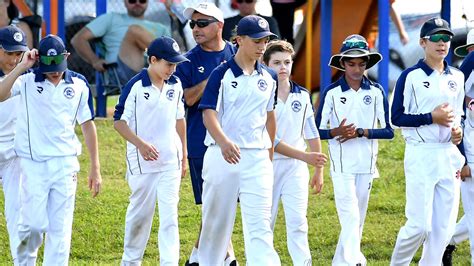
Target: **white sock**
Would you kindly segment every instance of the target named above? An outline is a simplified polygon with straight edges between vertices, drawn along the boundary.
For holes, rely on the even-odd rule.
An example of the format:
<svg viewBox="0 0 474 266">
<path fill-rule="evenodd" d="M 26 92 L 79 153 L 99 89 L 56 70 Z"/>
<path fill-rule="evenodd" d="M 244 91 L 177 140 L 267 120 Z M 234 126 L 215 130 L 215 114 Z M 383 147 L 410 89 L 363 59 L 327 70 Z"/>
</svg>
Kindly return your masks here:
<svg viewBox="0 0 474 266">
<path fill-rule="evenodd" d="M 189 263 L 198 263 L 198 249 L 195 248 L 197 247 L 193 247 L 193 249 L 190 256 L 189 261 Z"/>
</svg>

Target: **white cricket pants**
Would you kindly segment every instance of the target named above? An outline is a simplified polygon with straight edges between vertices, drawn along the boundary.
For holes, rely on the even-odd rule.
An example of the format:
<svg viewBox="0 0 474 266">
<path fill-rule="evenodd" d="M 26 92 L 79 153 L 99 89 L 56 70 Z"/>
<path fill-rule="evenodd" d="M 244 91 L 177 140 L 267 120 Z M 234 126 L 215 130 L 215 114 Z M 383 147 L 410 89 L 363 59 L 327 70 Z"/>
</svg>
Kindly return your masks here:
<svg viewBox="0 0 474 266">
<path fill-rule="evenodd" d="M 77 173 L 79 170 L 79 164 L 76 156 L 70 156 L 66 157 L 59 157 L 40 162 L 38 162 L 22 157 L 20 163 L 23 175 L 21 187 L 21 207 L 18 232 L 21 241 L 17 248 L 19 265 L 35 265 L 37 252 L 43 241 L 43 234 L 46 233 L 46 237 L 44 251 L 43 265 L 67 265 L 70 251 L 73 216 L 77 183 Z"/>
<path fill-rule="evenodd" d="M 456 173 L 464 164 L 464 158 L 460 153 L 456 146 L 450 143 L 415 144 L 407 143 L 405 150 L 406 204 L 405 213 L 407 220 L 405 225 L 400 229 L 391 260 L 391 265 L 409 265 L 418 248 L 423 244 L 423 253 L 418 265 L 440 265 L 445 248 L 448 244 L 454 232 L 459 204 L 460 177 L 458 179 Z"/>
<path fill-rule="evenodd" d="M 7 227 L 8 235 L 9 233 L 10 250 L 13 261 L 15 262 L 17 258 L 17 253 L 16 249 L 20 241 L 18 237 L 18 223 L 20 208 L 20 192 L 21 178 L 20 159 L 18 156 L 7 161 L 0 163 L 0 176 L 3 181 L 3 186 L 5 210 L 5 216 Z"/>
<path fill-rule="evenodd" d="M 360 247 L 362 234 L 373 180 L 375 174 L 358 174 L 336 173 L 331 170 L 331 175 L 333 184 L 336 207 L 341 228 L 338 242 L 334 256 L 332 261 L 332 265 L 342 266 L 343 265 L 349 265 L 353 266 L 359 263 L 365 266 L 366 260 L 361 251 Z"/>
<path fill-rule="evenodd" d="M 222 156 L 220 148 L 216 145 L 211 145 L 207 150 L 204 158 L 203 173 L 204 187 L 203 185 L 202 226 L 199 248 L 199 265 L 204 266 L 210 266 L 223 265 L 228 245 L 232 234 L 235 218 L 238 198 L 240 198 L 245 245 L 247 265 L 251 266 L 272 265 L 280 266 L 280 259 L 273 246 L 273 234 L 271 228 L 271 214 L 273 179 L 273 171 L 268 150 L 252 149 L 241 149 L 241 158 L 239 163 L 235 165 L 227 163 Z"/>
<path fill-rule="evenodd" d="M 281 198 L 285 216 L 287 235 L 287 244 L 288 250 L 292 259 L 293 265 L 311 265 L 311 255 L 308 240 L 308 225 L 307 218 L 308 194 L 309 172 L 307 165 L 303 162 L 295 159 L 278 159 L 273 161 L 274 178 L 272 210 L 272 230 L 274 230 L 278 212 L 279 202 Z"/>
<path fill-rule="evenodd" d="M 158 200 L 159 222 L 158 242 L 160 257 L 160 265 L 178 265 L 179 261 L 179 248 L 180 250 L 178 223 L 178 212 L 179 190 L 181 179 L 181 170 L 168 171 L 153 173 L 134 175 L 127 174 L 128 183 L 131 190 L 130 202 L 127 209 L 125 225 L 124 247 L 124 251 L 122 259 L 122 265 L 141 265 L 142 258 L 150 235 L 156 203 Z"/>
</svg>

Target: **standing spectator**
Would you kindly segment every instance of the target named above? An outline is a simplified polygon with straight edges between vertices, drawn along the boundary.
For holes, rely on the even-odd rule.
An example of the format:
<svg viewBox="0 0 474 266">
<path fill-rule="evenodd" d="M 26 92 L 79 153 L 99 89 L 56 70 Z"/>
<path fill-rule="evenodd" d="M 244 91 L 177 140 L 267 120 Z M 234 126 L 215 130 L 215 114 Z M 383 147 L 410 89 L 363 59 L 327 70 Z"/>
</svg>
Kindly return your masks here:
<svg viewBox="0 0 474 266">
<path fill-rule="evenodd" d="M 406 142 L 404 163 L 406 186 L 406 203 L 405 212 L 407 220 L 404 226 L 400 229 L 391 259 L 391 265 L 408 265 L 422 243 L 423 249 L 419 265 L 440 265 L 445 248 L 454 232 L 459 203 L 460 172 L 465 160 L 456 146 L 462 141 L 461 117 L 463 113 L 464 91 L 464 80 L 462 72 L 448 65 L 445 59 L 449 51 L 453 33 L 445 20 L 438 18 L 432 18 L 425 22 L 421 28 L 419 44 L 424 50 L 425 58 L 420 60 L 417 64 L 403 71 L 396 84 L 391 111 L 393 124 L 402 128 L 402 133 Z"/>
<path fill-rule="evenodd" d="M 154 39 L 161 36 L 171 36 L 170 29 L 159 23 L 146 20 L 144 17 L 145 12 L 148 6 L 148 0 L 123 0 L 128 14 L 109 13 L 101 15 L 92 21 L 83 28 L 72 38 L 71 43 L 78 54 L 88 63 L 92 65 L 95 70 L 102 72 L 106 70 L 106 64 L 117 63 L 117 69 L 121 84 L 125 84 L 128 80 L 140 71 L 145 65 L 144 53 L 145 49 L 151 42 Z M 105 53 L 104 58 L 99 58 L 89 44 L 89 41 L 100 38 L 105 47 Z"/>
<path fill-rule="evenodd" d="M 278 23 L 275 18 L 261 15 L 256 13 L 256 4 L 257 0 L 237 0 L 238 6 L 239 14 L 235 16 L 224 19 L 223 38 L 225 40 L 230 40 L 234 34 L 233 33 L 238 22 L 244 17 L 250 15 L 255 15 L 259 16 L 263 18 L 268 22 L 269 26 L 271 32 L 275 34 L 278 39 L 280 37 L 280 33 Z"/>
<path fill-rule="evenodd" d="M 286 40 L 292 44 L 294 44 L 294 33 L 293 29 L 294 25 L 294 18 L 296 9 L 305 3 L 307 1 L 301 0 L 272 0 L 270 1 L 272 8 L 273 16 L 276 20 L 278 24 L 281 35 L 281 39 Z"/>
<path fill-rule="evenodd" d="M 329 65 L 334 68 L 344 71 L 344 75 L 338 80 L 324 89 L 316 118 L 316 123 L 319 129 L 321 139 L 328 139 L 331 158 L 331 174 L 334 190 L 335 201 L 341 229 L 340 235 L 332 263 L 334 265 L 366 265 L 366 260 L 361 251 L 360 245 L 373 179 L 379 176 L 376 166 L 378 147 L 378 139 L 393 139 L 394 133 L 389 122 L 389 110 L 387 98 L 382 87 L 368 79 L 364 74 L 366 70 L 371 68 L 381 60 L 382 56 L 376 52 L 369 52 L 368 44 L 364 37 L 355 34 L 347 37 L 344 41 L 339 53 L 331 57 Z"/>
<path fill-rule="evenodd" d="M 20 28 L 24 32 L 29 49 L 33 48 L 33 34 L 31 29 L 29 25 L 25 22 L 19 20 L 19 13 L 18 9 L 12 1 L 13 0 L 0 0 L 0 27 L 4 27 L 10 25 L 14 25 Z"/>
</svg>

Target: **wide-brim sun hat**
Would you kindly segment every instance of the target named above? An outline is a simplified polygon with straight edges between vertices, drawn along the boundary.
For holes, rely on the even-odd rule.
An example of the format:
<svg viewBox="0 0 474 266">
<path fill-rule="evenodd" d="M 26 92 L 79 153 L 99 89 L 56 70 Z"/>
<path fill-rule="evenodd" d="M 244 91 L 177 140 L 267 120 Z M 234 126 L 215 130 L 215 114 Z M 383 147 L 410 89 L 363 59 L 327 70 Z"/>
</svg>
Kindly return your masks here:
<svg viewBox="0 0 474 266">
<path fill-rule="evenodd" d="M 354 34 L 349 36 L 343 41 L 341 49 L 339 54 L 336 54 L 331 57 L 328 65 L 341 71 L 345 71 L 341 61 L 345 58 L 358 58 L 367 57 L 368 59 L 366 67 L 367 71 L 369 69 L 382 60 L 382 55 L 377 52 L 371 52 L 368 47 L 368 44 L 365 38 L 358 34 Z"/>
<path fill-rule="evenodd" d="M 466 44 L 458 47 L 454 50 L 454 52 L 457 56 L 461 57 L 465 57 L 469 53 L 467 49 L 472 46 L 474 46 L 474 29 L 471 29 L 468 34 L 467 37 Z"/>
</svg>

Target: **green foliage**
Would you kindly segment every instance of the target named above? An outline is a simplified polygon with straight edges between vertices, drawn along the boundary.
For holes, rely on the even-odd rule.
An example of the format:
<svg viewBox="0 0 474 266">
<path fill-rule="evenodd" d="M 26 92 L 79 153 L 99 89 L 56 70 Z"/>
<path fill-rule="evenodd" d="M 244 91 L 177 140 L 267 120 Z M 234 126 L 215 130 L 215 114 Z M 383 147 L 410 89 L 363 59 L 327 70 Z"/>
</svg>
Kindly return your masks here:
<svg viewBox="0 0 474 266">
<path fill-rule="evenodd" d="M 113 122 L 109 120 L 96 121 L 98 130 L 100 150 L 101 171 L 103 179 L 103 191 L 95 200 L 91 197 L 87 187 L 88 157 L 86 148 L 80 157 L 81 167 L 77 192 L 70 261 L 70 265 L 119 265 L 122 253 L 125 214 L 128 203 L 129 188 L 125 180 L 125 141 L 113 130 Z M 390 141 L 380 141 L 378 165 L 381 177 L 374 182 L 362 241 L 362 250 L 370 265 L 388 265 L 398 231 L 405 221 L 404 213 L 405 197 L 403 166 L 404 144 L 398 131 L 395 139 Z M 321 195 L 310 194 L 308 211 L 309 229 L 309 239 L 314 265 L 330 265 L 338 238 L 340 228 L 335 207 L 331 180 L 326 166 L 325 186 Z M 182 180 L 179 209 L 179 219 L 181 246 L 181 257 L 180 264 L 183 265 L 191 251 L 199 231 L 200 207 L 195 205 L 189 175 Z M 286 247 L 286 235 L 283 210 L 280 209 L 274 237 L 275 247 L 280 255 L 283 265 L 291 265 L 291 260 Z M 153 227 L 145 254 L 143 265 L 159 265 L 159 255 L 157 246 L 158 220 L 155 214 Z M 0 265 L 11 265 L 4 213 L 0 213 Z M 232 240 L 240 265 L 245 265 L 241 219 L 238 213 Z M 455 265 L 470 265 L 469 242 L 463 242 L 454 254 Z M 4 208 L 3 197 L 0 197 L 0 210 Z M 420 259 L 420 251 L 418 251 L 415 262 Z M 328 147 L 324 142 L 324 151 Z M 77 133 L 81 135 L 80 128 Z"/>
</svg>

